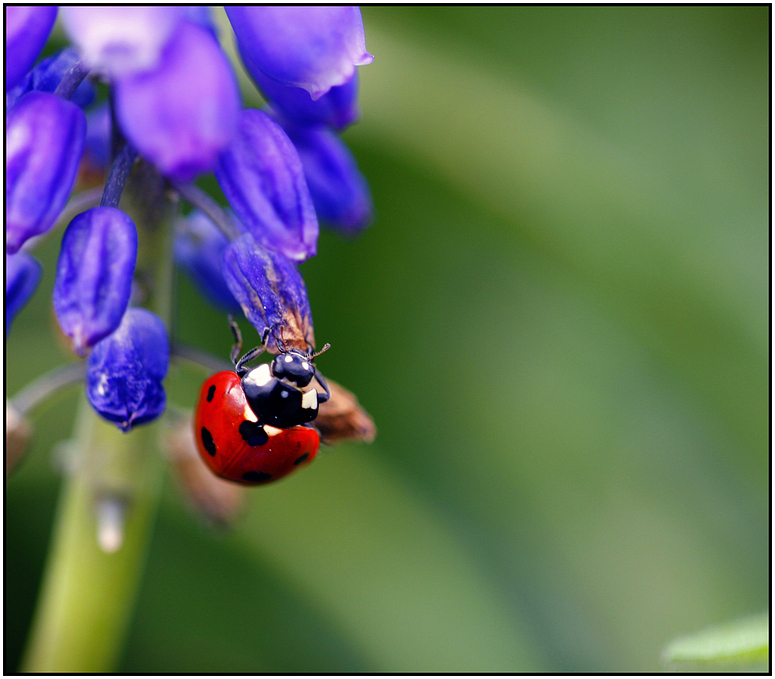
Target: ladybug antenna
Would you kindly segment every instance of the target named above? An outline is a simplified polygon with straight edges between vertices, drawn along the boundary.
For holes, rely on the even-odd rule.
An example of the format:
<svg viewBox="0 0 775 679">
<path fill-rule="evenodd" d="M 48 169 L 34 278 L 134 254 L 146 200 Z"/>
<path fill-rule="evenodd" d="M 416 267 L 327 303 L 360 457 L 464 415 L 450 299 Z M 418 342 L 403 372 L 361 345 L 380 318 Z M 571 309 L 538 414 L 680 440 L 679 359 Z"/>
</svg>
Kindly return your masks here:
<svg viewBox="0 0 775 679">
<path fill-rule="evenodd" d="M 326 343 L 322 348 L 321 350 L 317 352 L 312 354 L 309 358 L 311 360 L 325 352 L 331 347 L 330 343 Z"/>
</svg>

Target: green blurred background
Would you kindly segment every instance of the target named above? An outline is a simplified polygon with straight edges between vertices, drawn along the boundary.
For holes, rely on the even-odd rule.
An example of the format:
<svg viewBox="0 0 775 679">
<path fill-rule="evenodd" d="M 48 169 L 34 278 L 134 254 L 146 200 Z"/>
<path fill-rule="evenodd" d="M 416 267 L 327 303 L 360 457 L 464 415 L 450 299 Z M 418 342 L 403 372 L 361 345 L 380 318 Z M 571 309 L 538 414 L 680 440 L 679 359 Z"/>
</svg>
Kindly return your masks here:
<svg viewBox="0 0 775 679">
<path fill-rule="evenodd" d="M 172 478 L 167 483 L 121 668 L 125 672 L 648 672 L 660 670 L 660 651 L 674 637 L 769 607 L 769 7 L 366 7 L 362 8 L 372 65 L 361 69 L 363 120 L 345 135 L 372 187 L 378 219 L 360 239 L 349 243 L 325 232 L 316 257 L 303 265 L 319 341 L 334 348 L 318 361 L 323 373 L 354 391 L 380 427 L 376 443 L 329 448 L 311 468 L 280 483 L 251 491 L 248 511 L 226 536 L 204 526 L 189 512 Z M 5 652 L 7 669 L 16 667 L 31 621 L 60 484 L 54 443 L 70 435 L 77 391 L 71 391 L 36 412 L 36 436 L 28 460 L 6 485 Z M 37 250 L 46 267 L 43 283 L 7 341 L 6 383 L 9 393 L 69 358 L 56 341 L 50 303 L 58 236 Z M 223 316 L 206 306 L 180 276 L 175 335 L 226 358 L 230 342 Z M 171 401 L 191 408 L 203 375 L 178 366 L 167 379 Z"/>
</svg>

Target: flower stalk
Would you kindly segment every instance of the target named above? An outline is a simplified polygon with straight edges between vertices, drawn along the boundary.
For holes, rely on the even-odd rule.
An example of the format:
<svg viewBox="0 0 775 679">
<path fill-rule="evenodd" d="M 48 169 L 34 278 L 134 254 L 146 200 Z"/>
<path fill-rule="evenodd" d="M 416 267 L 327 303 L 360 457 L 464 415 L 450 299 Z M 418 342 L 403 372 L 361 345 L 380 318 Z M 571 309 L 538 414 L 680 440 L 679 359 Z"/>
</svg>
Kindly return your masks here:
<svg viewBox="0 0 775 679">
<path fill-rule="evenodd" d="M 125 436 L 113 425 L 98 417 L 82 397 L 75 432 L 76 466 L 65 479 L 57 513 L 52 546 L 31 637 L 22 665 L 22 671 L 34 673 L 67 672 L 109 672 L 116 669 L 139 585 L 157 506 L 163 472 L 161 456 L 157 452 L 159 427 L 156 423 L 139 428 Z M 107 502 L 124 507 L 123 525 L 113 525 L 112 544 L 106 545 L 105 526 L 99 521 Z"/>
<path fill-rule="evenodd" d="M 159 453 L 160 421 L 141 426 L 124 435 L 116 426 L 99 417 L 83 397 L 79 409 L 71 448 L 74 458 L 63 483 L 48 562 L 31 635 L 22 665 L 22 672 L 110 672 L 116 669 L 139 586 L 163 480 L 163 456 Z M 171 298 L 172 228 L 174 205 L 158 173 L 145 163 L 138 163 L 130 174 L 120 207 L 131 215 L 141 233 L 136 276 L 142 283 L 141 302 L 169 323 Z"/>
</svg>

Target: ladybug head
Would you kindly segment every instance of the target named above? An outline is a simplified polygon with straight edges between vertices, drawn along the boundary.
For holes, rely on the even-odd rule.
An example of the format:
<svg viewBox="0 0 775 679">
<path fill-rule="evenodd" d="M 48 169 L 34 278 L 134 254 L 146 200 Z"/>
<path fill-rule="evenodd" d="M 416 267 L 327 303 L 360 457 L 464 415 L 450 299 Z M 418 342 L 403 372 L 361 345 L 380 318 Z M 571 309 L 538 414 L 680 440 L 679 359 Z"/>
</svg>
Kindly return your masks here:
<svg viewBox="0 0 775 679">
<path fill-rule="evenodd" d="M 272 374 L 277 378 L 286 380 L 293 383 L 298 387 L 303 387 L 307 386 L 315 375 L 315 368 L 312 362 L 314 358 L 328 349 L 331 346 L 327 343 L 320 352 L 311 354 L 295 349 L 283 351 L 274 358 L 271 365 Z"/>
</svg>

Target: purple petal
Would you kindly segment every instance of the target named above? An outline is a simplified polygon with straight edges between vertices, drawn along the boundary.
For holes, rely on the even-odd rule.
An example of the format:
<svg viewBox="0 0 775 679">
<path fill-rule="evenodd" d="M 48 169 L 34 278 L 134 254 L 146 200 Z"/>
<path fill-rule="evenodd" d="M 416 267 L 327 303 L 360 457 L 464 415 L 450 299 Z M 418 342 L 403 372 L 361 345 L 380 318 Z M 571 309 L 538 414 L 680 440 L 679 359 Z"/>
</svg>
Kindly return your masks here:
<svg viewBox="0 0 775 679">
<path fill-rule="evenodd" d="M 308 91 L 314 99 L 318 99 L 332 87 L 342 85 L 353 76 L 356 66 L 372 63 L 374 57 L 366 52 L 363 25 L 359 8 L 352 6 L 240 6 L 225 7 L 233 27 L 246 68 L 252 75 L 257 70 L 278 83 L 302 88 Z"/>
<path fill-rule="evenodd" d="M 134 223 L 125 213 L 113 207 L 98 207 L 75 216 L 65 232 L 60 252 L 53 295 L 54 309 L 63 332 L 73 340 L 73 349 L 80 355 L 85 355 L 87 350 L 116 330 L 128 305 L 137 253 L 137 233 Z"/>
<path fill-rule="evenodd" d="M 319 228 L 297 151 L 281 127 L 264 112 L 252 109 L 242 111 L 237 134 L 232 143 L 219 157 L 214 168 L 216 178 L 230 205 L 247 230 L 264 246 L 299 262 L 315 254 Z"/>
<path fill-rule="evenodd" d="M 212 8 L 208 6 L 194 5 L 196 6 L 183 6 L 183 16 L 185 20 L 195 23 L 206 29 L 217 39 L 218 31 L 213 19 Z"/>
<path fill-rule="evenodd" d="M 57 6 L 5 6 L 5 36 L 6 92 L 15 87 L 30 69 L 41 51 L 55 22 L 57 11 Z"/>
<path fill-rule="evenodd" d="M 107 102 L 103 103 L 90 111 L 86 114 L 87 124 L 84 151 L 84 161 L 93 171 L 102 172 L 107 170 L 110 160 L 110 149 L 112 130 L 112 124 L 109 106 Z"/>
<path fill-rule="evenodd" d="M 8 113 L 6 120 L 6 251 L 14 254 L 28 238 L 45 232 L 51 228 L 65 205 L 75 182 L 84 144 L 86 125 L 84 113 L 73 103 L 50 93 L 30 92 L 22 97 Z"/>
<path fill-rule="evenodd" d="M 305 284 L 294 263 L 285 257 L 264 248 L 249 234 L 245 234 L 230 244 L 224 255 L 224 276 L 229 288 L 242 307 L 246 317 L 261 335 L 266 328 L 283 329 L 283 336 L 288 343 L 315 345 L 310 308 Z M 270 349 L 276 351 L 275 338 L 270 334 L 268 345 Z"/>
<path fill-rule="evenodd" d="M 241 308 L 229 289 L 224 278 L 222 256 L 229 243 L 227 239 L 209 218 L 203 212 L 195 211 L 182 220 L 182 227 L 176 231 L 174 246 L 175 261 L 186 273 L 203 297 L 214 306 L 228 313 L 236 314 L 241 313 Z"/>
<path fill-rule="evenodd" d="M 54 92 L 67 72 L 80 60 L 78 53 L 71 48 L 67 48 L 52 56 L 42 60 L 24 77 L 20 83 L 6 94 L 6 110 L 10 109 L 22 95 L 32 91 Z M 84 80 L 77 88 L 71 99 L 79 107 L 84 108 L 92 103 L 96 95 L 93 85 L 88 80 Z"/>
<path fill-rule="evenodd" d="M 191 181 L 198 174 L 210 170 L 218 153 L 228 145 L 235 133 L 240 106 L 237 84 L 228 61 L 211 33 L 197 24 L 183 22 L 164 50 L 158 68 L 116 81 L 116 112 L 123 131 L 140 153 L 157 165 L 163 173 L 183 182 Z"/>
<path fill-rule="evenodd" d="M 66 31 L 86 62 L 91 67 L 115 77 L 124 76 L 157 67 L 162 50 L 182 19 L 185 10 L 180 6 L 91 6 L 62 6 L 62 21 Z"/>
<path fill-rule="evenodd" d="M 350 151 L 341 139 L 328 128 L 307 128 L 288 126 L 286 130 L 298 150 L 314 205 L 319 219 L 344 235 L 356 235 L 368 226 L 373 217 L 373 206 L 367 181 L 360 172 Z"/>
<path fill-rule="evenodd" d="M 340 130 L 357 121 L 360 116 L 358 101 L 358 75 L 357 70 L 349 81 L 342 85 L 333 87 L 324 95 L 317 100 L 313 100 L 308 92 L 302 88 L 280 85 L 263 75 L 259 70 L 253 74 L 256 83 L 275 111 L 285 120 L 293 124 L 307 126 L 327 125 Z"/>
<path fill-rule="evenodd" d="M 20 251 L 14 255 L 6 254 L 5 260 L 6 308 L 6 336 L 8 335 L 13 319 L 33 294 L 39 282 L 42 272 L 42 268 L 39 262 L 25 251 Z"/>
<path fill-rule="evenodd" d="M 167 372 L 169 361 L 169 344 L 165 327 L 160 318 L 148 310 L 140 308 L 130 308 L 126 312 L 117 330 L 97 344 L 87 359 L 86 392 L 90 403 L 103 418 L 116 423 L 122 431 L 127 432 L 134 426 L 153 420 L 164 412 L 166 398 L 162 381 Z"/>
</svg>

